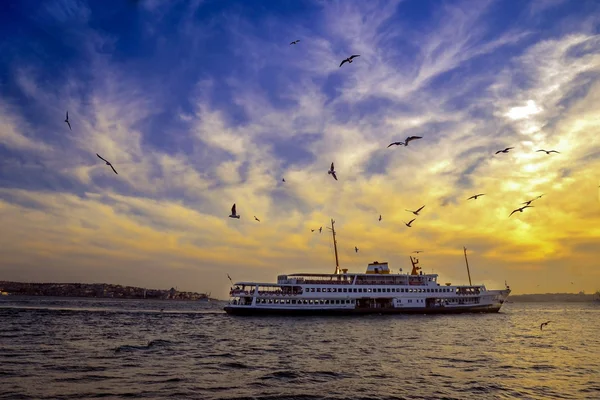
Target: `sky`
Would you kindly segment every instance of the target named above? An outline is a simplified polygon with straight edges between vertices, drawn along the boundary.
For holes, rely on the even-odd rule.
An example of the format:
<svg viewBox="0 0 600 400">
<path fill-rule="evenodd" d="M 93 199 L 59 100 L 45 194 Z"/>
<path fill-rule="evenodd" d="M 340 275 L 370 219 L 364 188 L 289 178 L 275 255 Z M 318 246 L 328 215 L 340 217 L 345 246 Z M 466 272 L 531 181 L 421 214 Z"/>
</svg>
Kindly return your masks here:
<svg viewBox="0 0 600 400">
<path fill-rule="evenodd" d="M 334 273 L 335 263 L 331 234 L 326 228 L 334 218 L 341 268 L 363 273 L 369 261 L 387 261 L 394 272 L 410 270 L 410 257 L 416 249 L 424 273 L 438 273 L 440 283 L 468 284 L 463 248 L 467 247 L 472 281 L 499 290 L 506 280 L 515 293 L 592 292 L 600 289 L 600 5 L 596 0 L 564 1 L 323 1 L 43 0 L 5 0 L 0 23 L 0 281 L 107 283 L 202 292 L 225 299 L 233 281 L 275 282 L 278 273 Z M 541 195 L 529 208 L 508 217 L 523 202 Z M 414 135 L 423 137 L 405 146 L 386 146 Z M 227 218 L 234 202 L 241 219 Z M 355 53 L 361 56 L 340 67 L 340 61 Z M 326 172 L 334 161 L 337 182 Z M 96 154 L 113 163 L 117 176 Z M 426 205 L 416 218 L 410 211 Z M 67 110 L 72 131 L 64 121 Z M 494 153 L 511 146 L 509 153 Z"/>
</svg>

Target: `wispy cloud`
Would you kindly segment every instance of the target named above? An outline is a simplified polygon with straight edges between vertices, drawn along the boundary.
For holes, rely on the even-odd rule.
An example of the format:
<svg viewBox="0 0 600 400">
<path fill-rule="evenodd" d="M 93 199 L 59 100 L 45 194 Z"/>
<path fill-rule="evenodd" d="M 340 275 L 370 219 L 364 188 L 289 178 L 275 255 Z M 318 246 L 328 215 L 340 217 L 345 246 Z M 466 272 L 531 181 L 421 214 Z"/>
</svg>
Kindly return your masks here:
<svg viewBox="0 0 600 400">
<path fill-rule="evenodd" d="M 329 235 L 310 232 L 337 219 L 341 262 L 359 272 L 368 261 L 387 259 L 401 268 L 409 251 L 426 246 L 422 262 L 452 281 L 463 280 L 461 248 L 468 245 L 488 286 L 526 275 L 517 291 L 535 291 L 535 274 L 554 272 L 557 263 L 576 258 L 591 278 L 579 286 L 591 291 L 600 281 L 592 269 L 599 255 L 589 244 L 600 238 L 597 194 L 599 158 L 600 37 L 585 22 L 580 28 L 567 22 L 590 11 L 573 4 L 530 2 L 510 10 L 518 18 L 499 22 L 491 17 L 504 5 L 493 1 L 444 4 L 429 10 L 408 2 L 318 2 L 276 7 L 263 14 L 245 13 L 245 4 L 147 1 L 109 13 L 91 2 L 46 1 L 30 20 L 22 8 L 11 17 L 24 24 L 23 49 L 46 49 L 28 52 L 8 44 L 0 68 L 10 79 L 0 99 L 0 218 L 15 230 L 0 233 L 1 269 L 9 279 L 113 281 L 156 287 L 174 286 L 173 277 L 181 288 L 227 294 L 226 270 L 237 279 L 272 280 L 277 272 L 328 271 L 332 255 Z M 533 208 L 507 218 L 511 211 L 525 201 L 544 192 Z M 406 147 L 386 148 L 389 143 L 413 135 L 424 137 Z M 425 209 L 409 229 L 403 223 L 413 218 L 406 210 L 426 204 Z M 543 290 L 569 290 L 556 275 Z M 120 175 L 116 175 L 95 156 L 96 152 L 112 162 Z M 334 161 L 340 180 L 336 182 L 325 172 Z M 237 205 L 241 220 L 226 218 L 233 203 Z M 361 54 L 352 64 L 338 65 L 349 54 Z M 62 39 L 55 29 L 69 23 L 69 34 Z M 539 148 L 560 150 L 560 155 L 535 152 Z M 68 109 L 73 131 L 62 121 Z M 506 146 L 516 147 L 507 154 L 493 154 Z M 474 193 L 487 193 L 477 200 L 465 200 Z M 552 7 L 561 7 L 563 16 L 551 14 Z"/>
</svg>

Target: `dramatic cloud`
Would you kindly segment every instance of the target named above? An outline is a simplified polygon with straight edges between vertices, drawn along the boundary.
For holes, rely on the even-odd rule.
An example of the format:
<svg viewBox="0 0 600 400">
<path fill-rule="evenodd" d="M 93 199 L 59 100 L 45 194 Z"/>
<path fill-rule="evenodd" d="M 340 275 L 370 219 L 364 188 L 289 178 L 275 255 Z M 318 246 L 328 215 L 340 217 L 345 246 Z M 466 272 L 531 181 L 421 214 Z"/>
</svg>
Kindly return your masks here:
<svg viewBox="0 0 600 400">
<path fill-rule="evenodd" d="M 225 299 L 229 286 L 226 273 L 239 280 L 271 281 L 280 273 L 334 271 L 333 248 L 327 225 L 335 218 L 341 266 L 361 272 L 371 260 L 388 260 L 394 270 L 407 269 L 410 251 L 425 250 L 420 259 L 425 271 L 439 273 L 443 282 L 465 282 L 463 246 L 469 248 L 473 280 L 497 288 L 507 279 L 516 292 L 594 290 L 600 288 L 600 171 L 600 36 L 595 31 L 600 8 L 595 2 L 534 1 L 511 4 L 489 1 L 456 3 L 381 1 L 299 2 L 256 11 L 244 2 L 114 1 L 109 4 L 70 0 L 48 0 L 33 8 L 26 2 L 10 5 L 0 19 L 15 34 L 0 41 L 0 88 L 0 244 L 2 277 L 13 280 L 106 282 L 210 292 Z M 522 213 L 509 214 L 525 201 L 544 194 Z M 423 136 L 406 146 L 386 147 L 411 135 Z M 410 229 L 403 224 L 414 217 L 408 211 L 426 205 Z M 226 218 L 235 202 L 242 219 Z M 96 152 L 114 164 L 118 176 L 96 156 Z M 351 54 L 361 54 L 352 64 L 338 64 Z M 339 181 L 326 174 L 334 161 Z M 63 123 L 67 109 L 73 130 Z M 476 193 L 486 193 L 476 201 L 466 199 Z M 538 149 L 560 151 L 548 155 Z M 512 146 L 509 153 L 494 152 Z"/>
</svg>

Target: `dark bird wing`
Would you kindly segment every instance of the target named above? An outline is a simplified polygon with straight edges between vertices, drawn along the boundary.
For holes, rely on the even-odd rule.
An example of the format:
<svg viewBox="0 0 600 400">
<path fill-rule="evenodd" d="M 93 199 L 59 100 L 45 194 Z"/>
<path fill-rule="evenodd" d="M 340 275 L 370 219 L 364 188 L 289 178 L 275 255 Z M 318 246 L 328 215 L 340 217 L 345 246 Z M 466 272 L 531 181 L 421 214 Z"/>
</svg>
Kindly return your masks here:
<svg viewBox="0 0 600 400">
<path fill-rule="evenodd" d="M 466 200 L 473 199 L 474 199 L 478 196 L 474 195 L 470 197 Z"/>
<path fill-rule="evenodd" d="M 112 164 L 109 164 L 111 168 L 114 172 L 114 173 L 118 175 L 117 171 L 115 169 Z"/>
<path fill-rule="evenodd" d="M 71 131 L 72 131 L 72 129 L 69 121 L 66 121 L 66 122 L 68 125 Z"/>
<path fill-rule="evenodd" d="M 345 59 L 341 62 L 340 67 L 346 62 L 348 62 L 348 59 Z"/>
<path fill-rule="evenodd" d="M 359 55 L 351 55 L 349 58 L 350 60 L 354 58 L 361 56 Z"/>
<path fill-rule="evenodd" d="M 510 217 L 511 216 L 516 212 L 520 210 L 521 209 L 515 209 L 517 210 L 513 210 L 509 216 Z"/>
<path fill-rule="evenodd" d="M 542 149 L 538 150 L 535 152 L 546 152 L 546 150 Z"/>
<path fill-rule="evenodd" d="M 388 148 L 394 145 L 398 145 L 401 143 L 399 142 L 394 142 L 392 143 L 387 146 Z"/>
<path fill-rule="evenodd" d="M 508 150 L 507 151 L 511 149 L 514 149 L 514 147 L 508 147 L 504 150 Z"/>
<path fill-rule="evenodd" d="M 560 152 L 553 150 L 552 150 L 547 153 L 554 153 L 552 152 L 560 154 Z"/>
<path fill-rule="evenodd" d="M 337 181 L 338 179 L 335 172 L 332 173 L 333 178 Z"/>
<path fill-rule="evenodd" d="M 502 152 L 502 150 L 498 150 L 500 151 L 495 152 L 495 154 L 498 154 Z"/>
<path fill-rule="evenodd" d="M 334 171 L 334 163 L 332 162 L 330 167 L 330 171 Z"/>
<path fill-rule="evenodd" d="M 421 211 L 425 206 L 426 205 L 423 206 L 417 210 L 416 211 L 417 213 Z"/>
<path fill-rule="evenodd" d="M 66 111 L 66 120 L 68 120 L 68 111 Z"/>
<path fill-rule="evenodd" d="M 423 137 L 417 136 L 411 136 L 406 138 L 405 143 L 408 144 L 408 142 L 412 141 L 413 140 L 421 139 Z"/>
<path fill-rule="evenodd" d="M 236 204 L 234 203 L 231 210 L 232 215 L 236 215 Z"/>
<path fill-rule="evenodd" d="M 414 218 L 410 221 L 409 221 L 408 225 L 412 224 L 412 222 L 417 218 Z"/>
<path fill-rule="evenodd" d="M 107 160 L 102 157 L 98 154 L 96 152 L 97 157 L 98 157 L 102 160 L 106 162 L 109 162 Z"/>
</svg>

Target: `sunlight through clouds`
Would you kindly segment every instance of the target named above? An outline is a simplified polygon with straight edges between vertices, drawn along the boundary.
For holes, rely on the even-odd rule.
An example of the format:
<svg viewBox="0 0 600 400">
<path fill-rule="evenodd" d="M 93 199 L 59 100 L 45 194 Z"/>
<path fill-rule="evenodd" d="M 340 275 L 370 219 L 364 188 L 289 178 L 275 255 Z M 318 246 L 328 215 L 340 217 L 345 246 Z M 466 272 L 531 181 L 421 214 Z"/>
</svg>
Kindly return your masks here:
<svg viewBox="0 0 600 400">
<path fill-rule="evenodd" d="M 226 272 L 236 279 L 272 281 L 278 273 L 331 272 L 334 265 L 330 234 L 325 228 L 335 218 L 342 267 L 362 272 L 368 262 L 386 259 L 394 270 L 409 267 L 408 254 L 422 247 L 421 264 L 441 275 L 441 281 L 465 282 L 463 245 L 473 252 L 475 274 L 494 287 L 508 280 L 516 293 L 573 291 L 556 272 L 558 266 L 578 263 L 571 273 L 586 277 L 577 289 L 591 291 L 600 288 L 599 250 L 588 244 L 600 241 L 600 37 L 593 28 L 594 16 L 572 2 L 458 2 L 428 7 L 412 2 L 309 1 L 269 5 L 262 14 L 244 12 L 251 7 L 243 2 L 222 3 L 149 1 L 136 8 L 114 1 L 110 6 L 74 0 L 47 0 L 31 20 L 26 7 L 16 5 L 2 21 L 23 27 L 13 40 L 3 39 L 2 90 L 0 101 L 0 216 L 6 228 L 0 234 L 0 271 L 6 279 L 109 282 L 161 288 L 175 284 L 166 278 L 177 271 L 178 287 L 225 297 L 229 287 Z M 509 214 L 526 201 L 544 194 L 522 213 Z M 405 146 L 386 146 L 414 135 L 423 137 Z M 414 217 L 408 211 L 426 206 L 409 229 L 403 224 Z M 83 18 L 62 37 L 66 22 L 78 15 Z M 546 288 L 536 288 L 537 275 L 548 274 Z M 114 164 L 118 176 L 96 156 L 96 152 Z M 242 218 L 228 218 L 233 202 Z M 361 54 L 352 64 L 339 62 L 352 54 Z M 339 181 L 326 173 L 334 161 Z M 68 109 L 73 131 L 63 122 Z M 476 193 L 486 193 L 476 200 L 466 200 Z M 494 153 L 511 146 L 509 153 Z"/>
</svg>

